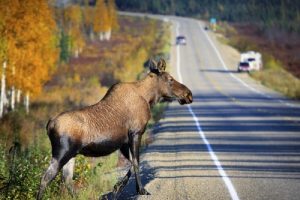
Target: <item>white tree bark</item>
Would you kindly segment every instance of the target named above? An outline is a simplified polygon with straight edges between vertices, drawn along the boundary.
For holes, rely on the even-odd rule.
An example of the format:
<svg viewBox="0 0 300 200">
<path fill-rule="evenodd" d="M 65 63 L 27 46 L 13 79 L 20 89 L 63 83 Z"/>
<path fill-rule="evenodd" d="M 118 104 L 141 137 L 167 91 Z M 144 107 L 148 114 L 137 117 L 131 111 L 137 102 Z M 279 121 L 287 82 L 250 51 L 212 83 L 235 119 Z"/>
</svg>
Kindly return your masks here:
<svg viewBox="0 0 300 200">
<path fill-rule="evenodd" d="M 111 28 L 109 31 L 105 32 L 105 40 L 108 40 L 109 41 L 111 37 Z"/>
<path fill-rule="evenodd" d="M 24 104 L 25 102 L 25 108 L 27 115 L 29 112 L 30 98 L 30 96 L 29 92 L 26 92 L 25 100 Z"/>
<path fill-rule="evenodd" d="M 13 85 L 11 89 L 11 100 L 10 104 L 11 102 L 11 108 L 13 112 L 15 108 L 15 86 Z M 13 66 L 12 71 L 13 78 L 15 78 L 15 66 Z"/>
<path fill-rule="evenodd" d="M 0 117 L 1 119 L 4 113 L 4 106 L 6 97 L 5 92 L 5 88 L 6 88 L 5 84 L 6 84 L 5 80 L 5 76 L 6 62 L 3 62 L 2 68 L 1 83 L 1 88 L 0 103 Z"/>
<path fill-rule="evenodd" d="M 15 109 L 15 88 L 16 87 L 12 86 L 11 91 L 11 110 L 14 111 Z"/>
<path fill-rule="evenodd" d="M 100 32 L 99 35 L 99 40 L 101 41 L 105 40 L 105 32 Z"/>
<path fill-rule="evenodd" d="M 22 91 L 19 89 L 17 89 L 17 94 L 16 98 L 17 104 L 19 104 L 21 100 L 21 95 Z"/>
<path fill-rule="evenodd" d="M 79 51 L 77 47 L 74 54 L 75 58 L 78 58 L 79 56 Z"/>
</svg>

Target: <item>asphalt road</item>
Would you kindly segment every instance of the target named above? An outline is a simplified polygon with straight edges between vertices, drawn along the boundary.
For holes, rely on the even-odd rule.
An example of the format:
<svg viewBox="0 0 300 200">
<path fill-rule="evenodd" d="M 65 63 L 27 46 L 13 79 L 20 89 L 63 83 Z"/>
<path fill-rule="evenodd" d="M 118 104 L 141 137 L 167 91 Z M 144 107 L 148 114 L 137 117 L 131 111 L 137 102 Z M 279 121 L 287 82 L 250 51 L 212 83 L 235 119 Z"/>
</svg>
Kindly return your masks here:
<svg viewBox="0 0 300 200">
<path fill-rule="evenodd" d="M 135 191 L 134 179 L 132 179 L 119 199 L 157 199 L 161 200 L 170 199 L 247 199 L 251 200 L 258 199 L 285 200 L 300 199 L 300 104 L 289 100 L 277 93 L 260 85 L 254 81 L 246 74 L 239 74 L 235 72 L 236 64 L 230 49 L 219 44 L 212 33 L 203 29 L 204 23 L 191 19 L 170 17 L 169 20 L 173 22 L 172 35 L 171 74 L 190 88 L 194 96 L 194 102 L 189 106 L 180 106 L 176 101 L 170 104 L 163 118 L 155 129 L 154 134 L 154 142 L 148 146 L 142 156 L 141 163 L 142 179 L 146 189 L 152 194 L 148 196 L 136 196 Z M 187 45 L 175 46 L 175 35 L 185 35 L 187 39 Z"/>
</svg>

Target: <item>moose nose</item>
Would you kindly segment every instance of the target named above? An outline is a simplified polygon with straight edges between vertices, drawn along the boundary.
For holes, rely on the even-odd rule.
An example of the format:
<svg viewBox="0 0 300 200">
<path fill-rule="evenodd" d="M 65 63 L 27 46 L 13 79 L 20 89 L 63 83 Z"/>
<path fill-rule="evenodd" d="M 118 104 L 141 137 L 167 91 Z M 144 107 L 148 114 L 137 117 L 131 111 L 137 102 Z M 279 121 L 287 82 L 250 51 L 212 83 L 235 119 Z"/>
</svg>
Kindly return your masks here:
<svg viewBox="0 0 300 200">
<path fill-rule="evenodd" d="M 190 104 L 191 102 L 192 104 L 193 100 L 192 92 L 190 91 L 185 95 L 186 97 L 189 101 Z"/>
</svg>

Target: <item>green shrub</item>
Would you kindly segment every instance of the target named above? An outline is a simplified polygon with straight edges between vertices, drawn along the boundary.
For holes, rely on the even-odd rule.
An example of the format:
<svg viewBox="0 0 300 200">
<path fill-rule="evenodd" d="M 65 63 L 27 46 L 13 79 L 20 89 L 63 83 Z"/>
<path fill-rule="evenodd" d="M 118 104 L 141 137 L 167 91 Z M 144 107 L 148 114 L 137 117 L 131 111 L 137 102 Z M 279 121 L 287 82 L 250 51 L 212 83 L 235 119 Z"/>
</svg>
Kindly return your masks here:
<svg viewBox="0 0 300 200">
<path fill-rule="evenodd" d="M 36 195 L 37 190 L 40 180 L 42 171 L 49 162 L 49 153 L 42 152 L 36 148 L 31 148 L 25 151 L 21 151 L 20 144 L 16 143 L 9 150 L 0 154 L 5 155 L 6 165 L 3 169 L 1 173 L 5 174 L 4 188 L 0 196 L 1 199 L 34 199 Z M 55 184 L 53 184 L 51 189 L 55 188 Z M 44 196 L 47 197 L 47 195 Z"/>
<path fill-rule="evenodd" d="M 91 57 L 98 56 L 99 61 L 92 63 L 79 62 L 71 66 L 67 63 L 61 64 L 54 78 L 50 81 L 42 94 L 34 100 L 28 115 L 21 106 L 17 111 L 8 114 L 1 120 L 0 131 L 0 189 L 3 188 L 0 192 L 0 199 L 34 199 L 39 186 L 41 177 L 49 165 L 51 157 L 50 143 L 45 128 L 48 119 L 62 111 L 84 106 L 94 103 L 100 99 L 108 89 L 100 84 L 100 76 L 103 72 L 108 73 L 113 75 L 115 71 L 123 71 L 119 69 L 125 68 L 129 71 L 133 71 L 135 73 L 127 76 L 133 80 L 144 70 L 143 63 L 151 56 L 161 53 L 167 54 L 168 49 L 167 45 L 169 31 L 168 27 L 158 28 L 159 23 L 151 20 L 150 24 L 142 19 L 134 18 L 135 22 L 144 28 L 137 29 L 124 25 L 129 28 L 126 34 L 121 30 L 119 34 L 114 35 L 122 45 L 117 42 L 110 52 L 104 50 L 101 55 L 97 46 L 90 45 L 86 47 L 81 56 Z M 97 199 L 101 193 L 111 190 L 117 179 L 118 175 L 115 169 L 118 161 L 118 153 L 113 154 L 104 158 L 94 159 L 88 158 L 81 156 L 76 157 L 74 177 L 75 188 L 77 191 L 76 199 Z M 44 199 L 73 199 L 66 190 L 64 185 L 61 181 L 60 173 L 45 191 Z M 64 35 L 60 45 L 65 49 L 62 56 L 62 60 L 68 60 L 69 53 L 68 44 L 68 37 Z M 151 124 L 160 117 L 159 104 L 154 110 L 153 119 L 150 124 Z M 13 157 L 10 150 L 13 145 L 15 153 Z M 124 78 L 126 74 L 120 73 L 120 79 Z M 161 33 L 157 34 L 157 30 L 161 30 Z M 138 37 L 132 37 L 135 33 Z"/>
</svg>

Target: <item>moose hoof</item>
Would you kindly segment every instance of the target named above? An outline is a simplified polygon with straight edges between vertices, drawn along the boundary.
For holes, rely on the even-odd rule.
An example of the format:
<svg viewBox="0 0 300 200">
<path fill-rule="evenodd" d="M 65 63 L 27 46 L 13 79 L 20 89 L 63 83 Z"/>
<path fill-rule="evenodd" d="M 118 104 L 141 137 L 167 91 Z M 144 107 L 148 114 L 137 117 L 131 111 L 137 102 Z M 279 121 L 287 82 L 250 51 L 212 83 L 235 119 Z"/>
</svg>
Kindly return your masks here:
<svg viewBox="0 0 300 200">
<path fill-rule="evenodd" d="M 150 194 L 146 189 L 142 188 L 139 192 L 139 195 L 150 195 Z"/>
<path fill-rule="evenodd" d="M 116 200 L 117 198 L 117 196 L 111 192 L 104 194 L 98 198 L 100 199 L 98 200 L 113 200 L 111 199 Z"/>
</svg>

